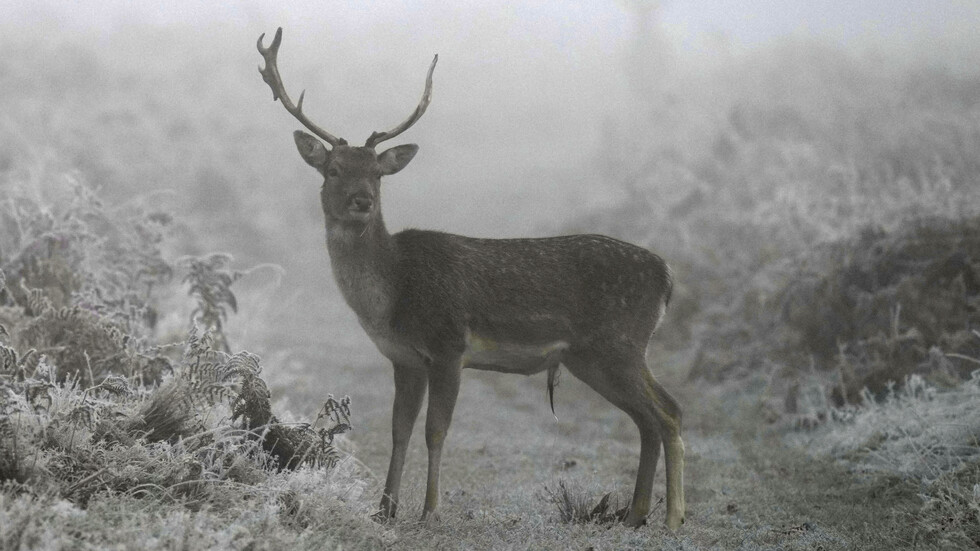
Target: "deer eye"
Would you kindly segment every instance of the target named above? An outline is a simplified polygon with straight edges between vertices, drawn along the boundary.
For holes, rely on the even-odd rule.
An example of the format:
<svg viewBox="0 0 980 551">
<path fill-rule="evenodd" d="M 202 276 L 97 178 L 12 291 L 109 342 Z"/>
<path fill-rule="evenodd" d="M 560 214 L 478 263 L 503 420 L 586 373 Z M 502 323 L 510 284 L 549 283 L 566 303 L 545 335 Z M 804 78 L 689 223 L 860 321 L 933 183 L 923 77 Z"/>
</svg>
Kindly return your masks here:
<svg viewBox="0 0 980 551">
<path fill-rule="evenodd" d="M 337 177 L 340 175 L 339 174 L 338 170 L 334 168 L 330 168 L 327 173 L 328 177 Z"/>
</svg>

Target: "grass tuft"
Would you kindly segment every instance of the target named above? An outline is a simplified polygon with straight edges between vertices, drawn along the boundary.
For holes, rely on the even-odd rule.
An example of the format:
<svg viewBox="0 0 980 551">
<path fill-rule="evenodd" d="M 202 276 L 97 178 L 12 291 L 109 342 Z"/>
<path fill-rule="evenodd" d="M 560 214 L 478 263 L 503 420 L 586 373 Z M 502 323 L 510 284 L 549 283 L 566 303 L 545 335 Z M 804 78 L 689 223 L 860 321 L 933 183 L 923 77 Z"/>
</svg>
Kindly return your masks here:
<svg viewBox="0 0 980 551">
<path fill-rule="evenodd" d="M 546 499 L 558 510 L 560 522 L 568 524 L 610 524 L 624 521 L 629 511 L 629 504 L 620 506 L 620 499 L 613 497 L 611 492 L 604 494 L 597 502 L 582 488 L 568 486 L 563 479 L 559 479 L 555 487 L 545 486 Z M 663 502 L 660 500 L 654 510 Z"/>
</svg>

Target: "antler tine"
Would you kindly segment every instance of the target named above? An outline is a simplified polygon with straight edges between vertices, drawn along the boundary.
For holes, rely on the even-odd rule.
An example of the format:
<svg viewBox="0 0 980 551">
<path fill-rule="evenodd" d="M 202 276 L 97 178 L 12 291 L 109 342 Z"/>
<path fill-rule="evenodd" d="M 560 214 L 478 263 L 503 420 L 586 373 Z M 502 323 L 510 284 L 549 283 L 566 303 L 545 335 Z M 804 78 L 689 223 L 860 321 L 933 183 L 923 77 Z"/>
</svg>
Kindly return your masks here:
<svg viewBox="0 0 980 551">
<path fill-rule="evenodd" d="M 431 100 L 432 84 L 432 78 L 434 69 L 438 60 L 438 54 L 436 54 L 433 59 L 427 73 L 424 92 L 418 105 L 410 117 L 394 128 L 386 132 L 373 132 L 364 145 L 367 147 L 373 147 L 383 141 L 393 138 L 407 130 L 419 120 L 426 110 Z"/>
<path fill-rule="evenodd" d="M 277 67 L 277 56 L 282 36 L 282 28 L 278 27 L 272 42 L 268 48 L 263 46 L 264 32 L 257 41 L 257 48 L 265 61 L 265 67 L 258 67 L 264 81 L 270 86 L 275 100 L 280 100 L 285 109 L 317 136 L 327 142 L 332 146 L 346 145 L 347 141 L 336 137 L 321 128 L 308 119 L 302 111 L 302 106 L 305 94 L 305 90 L 301 92 L 298 103 L 294 105 L 286 91 Z"/>
</svg>

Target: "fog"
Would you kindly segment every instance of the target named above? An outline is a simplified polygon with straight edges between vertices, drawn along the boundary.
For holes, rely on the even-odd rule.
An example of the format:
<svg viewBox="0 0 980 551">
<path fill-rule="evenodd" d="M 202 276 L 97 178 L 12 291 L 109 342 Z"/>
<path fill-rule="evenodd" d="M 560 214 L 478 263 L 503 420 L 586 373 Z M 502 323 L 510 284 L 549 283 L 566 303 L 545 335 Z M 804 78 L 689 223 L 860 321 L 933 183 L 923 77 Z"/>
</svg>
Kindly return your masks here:
<svg viewBox="0 0 980 551">
<path fill-rule="evenodd" d="M 629 121 L 658 84 L 700 74 L 740 53 L 758 49 L 788 36 L 815 38 L 853 52 L 888 51 L 958 69 L 972 69 L 979 58 L 975 30 L 980 27 L 980 4 L 967 0 L 924 2 L 914 0 L 834 2 L 697 1 L 683 2 L 451 2 L 439 0 L 383 3 L 336 2 L 238 3 L 173 2 L 139 3 L 117 0 L 94 2 L 3 2 L 4 32 L 8 41 L 54 40 L 83 35 L 97 52 L 126 53 L 130 59 L 161 57 L 158 42 L 141 40 L 143 28 L 168 33 L 175 46 L 182 40 L 221 52 L 238 76 L 260 61 L 252 45 L 254 38 L 282 26 L 286 34 L 279 62 L 290 90 L 308 89 L 306 110 L 326 128 L 354 142 L 400 121 L 415 106 L 429 58 L 439 52 L 433 104 L 423 122 L 402 139 L 417 141 L 423 148 L 412 169 L 386 190 L 386 216 L 391 227 L 423 226 L 482 235 L 519 235 L 562 224 L 587 203 L 604 200 L 603 174 L 589 172 L 582 160 L 598 150 L 605 125 Z M 246 115 L 276 122 L 267 129 L 269 139 L 289 143 L 288 131 L 297 124 L 275 106 L 256 101 L 237 106 Z M 269 92 L 256 76 L 247 97 L 252 101 Z M 180 48 L 173 55 L 195 55 Z"/>
<path fill-rule="evenodd" d="M 43 542 L 50 548 L 102 548 L 124 542 L 132 548 L 765 548 L 976 548 L 980 477 L 980 332 L 980 0 L 607 0 L 343 2 L 0 0 L 0 483 L 0 549 Z M 406 397 L 392 415 L 393 372 L 342 299 L 331 273 L 319 196 L 322 177 L 300 158 L 291 133 L 302 125 L 282 108 L 260 76 L 256 40 L 284 28 L 277 66 L 293 100 L 305 89 L 304 112 L 321 127 L 356 144 L 403 121 L 418 104 L 432 55 L 438 55 L 431 106 L 412 128 L 378 149 L 414 142 L 421 148 L 408 167 L 382 181 L 384 220 L 392 233 L 411 226 L 490 238 L 597 232 L 647 248 L 667 260 L 673 276 L 668 309 L 647 347 L 647 364 L 660 383 L 638 373 L 637 332 L 624 330 L 644 284 L 665 287 L 659 262 L 606 253 L 552 261 L 543 278 L 526 275 L 531 255 L 501 269 L 493 285 L 506 295 L 542 287 L 564 265 L 590 290 L 564 283 L 529 306 L 457 296 L 435 297 L 483 336 L 465 332 L 475 365 L 519 357 L 522 373 L 537 352 L 548 371 L 521 378 L 466 369 L 458 401 L 447 393 L 441 354 L 428 372 L 433 413 L 457 403 L 440 492 L 424 491 L 426 444 L 447 434 L 437 421 L 410 446 L 400 518 L 377 528 L 368 518 L 381 496 L 392 428 L 411 407 Z M 677 534 L 658 528 L 666 510 L 678 513 L 658 471 L 655 478 L 648 528 L 601 526 L 632 513 L 615 502 L 633 486 L 640 425 L 644 464 L 655 463 L 662 435 L 666 461 L 679 466 L 677 403 L 683 411 L 688 518 Z M 352 397 L 356 430 L 345 437 L 337 472 L 272 473 L 252 434 L 297 451 L 277 464 L 291 470 L 298 453 L 323 468 L 308 442 L 331 443 L 327 394 Z M 391 323 L 390 351 L 423 350 L 448 324 L 422 319 Z M 424 495 L 443 496 L 443 521 L 416 523 Z M 388 298 L 384 284 L 363 299 L 413 305 L 423 294 Z M 518 343 L 494 342 L 521 325 L 538 327 Z M 555 390 L 554 357 L 574 367 Z M 195 324 L 213 329 L 214 341 L 186 336 Z M 364 288 L 384 281 L 379 272 L 364 277 Z M 526 316 L 525 324 L 499 322 L 507 315 Z M 540 327 L 566 328 L 548 337 Z"/>
<path fill-rule="evenodd" d="M 280 64 L 290 90 L 308 89 L 306 111 L 329 130 L 356 142 L 378 129 L 395 125 L 414 107 L 431 54 L 440 53 L 432 106 L 423 121 L 402 139 L 420 142 L 423 154 L 386 191 L 386 216 L 391 227 L 422 226 L 481 235 L 512 236 L 560 226 L 586 205 L 611 193 L 582 159 L 596 155 L 606 127 L 629 121 L 659 84 L 700 74 L 736 56 L 789 36 L 815 38 L 854 53 L 887 51 L 957 69 L 971 69 L 977 60 L 980 5 L 969 0 L 809 2 L 722 1 L 654 2 L 452 2 L 436 0 L 392 3 L 294 2 L 269 4 L 185 2 L 138 3 L 117 0 L 94 2 L 0 2 L 6 41 L 57 41 L 74 35 L 87 37 L 96 53 L 158 60 L 161 41 L 142 41 L 141 28 L 168 34 L 176 48 L 180 40 L 220 52 L 236 75 L 246 75 L 259 60 L 252 41 L 260 34 L 286 29 Z M 288 144 L 294 120 L 263 101 L 269 93 L 257 76 L 228 82 L 228 86 L 250 81 L 252 89 L 227 94 L 248 94 L 240 116 L 266 120 L 268 141 Z M 173 55 L 195 55 L 177 48 Z M 286 158 L 283 165 L 301 162 Z"/>
<path fill-rule="evenodd" d="M 703 147 L 704 129 L 724 119 L 734 89 L 748 90 L 753 74 L 732 74 L 732 66 L 795 49 L 805 54 L 818 43 L 875 71 L 880 64 L 926 64 L 954 72 L 974 71 L 980 56 L 980 4 L 970 0 L 918 1 L 765 2 L 761 1 L 455 2 L 440 0 L 383 3 L 307 2 L 274 3 L 133 2 L 1 2 L 3 43 L 40 66 L 9 56 L 4 62 L 6 95 L 36 95 L 9 103 L 3 121 L 12 155 L 61 158 L 119 201 L 164 189 L 174 189 L 173 208 L 203 234 L 201 247 L 228 250 L 247 263 L 275 262 L 318 288 L 329 287 L 316 192 L 320 177 L 296 156 L 290 133 L 300 125 L 276 103 L 257 72 L 256 37 L 285 28 L 278 64 L 293 98 L 306 88 L 305 112 L 324 128 L 355 143 L 404 119 L 417 104 L 431 55 L 439 53 L 432 104 L 423 119 L 395 142 L 417 142 L 422 150 L 407 170 L 385 181 L 385 217 L 391 231 L 417 226 L 479 236 L 536 236 L 564 232 L 585 216 L 630 198 L 622 182 L 643 174 L 653 151 L 668 143 L 682 151 Z M 101 126 L 114 109 L 130 109 L 130 122 L 118 127 Z M 665 201 L 683 191 L 684 182 L 656 181 Z"/>
</svg>

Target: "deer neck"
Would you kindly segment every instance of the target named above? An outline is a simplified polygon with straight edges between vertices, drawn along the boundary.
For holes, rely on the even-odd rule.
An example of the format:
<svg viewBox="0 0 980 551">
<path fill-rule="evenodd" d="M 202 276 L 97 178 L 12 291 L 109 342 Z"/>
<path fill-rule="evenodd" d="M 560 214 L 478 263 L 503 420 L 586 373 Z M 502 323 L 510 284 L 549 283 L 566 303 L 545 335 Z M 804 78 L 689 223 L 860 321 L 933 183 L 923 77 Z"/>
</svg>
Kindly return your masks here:
<svg viewBox="0 0 980 551">
<path fill-rule="evenodd" d="M 393 276 L 395 260 L 395 244 L 379 214 L 365 225 L 355 224 L 344 224 L 337 221 L 327 220 L 327 245 L 334 276 L 346 302 L 354 310 L 365 329 L 382 326 L 388 318 L 393 294 Z"/>
</svg>

